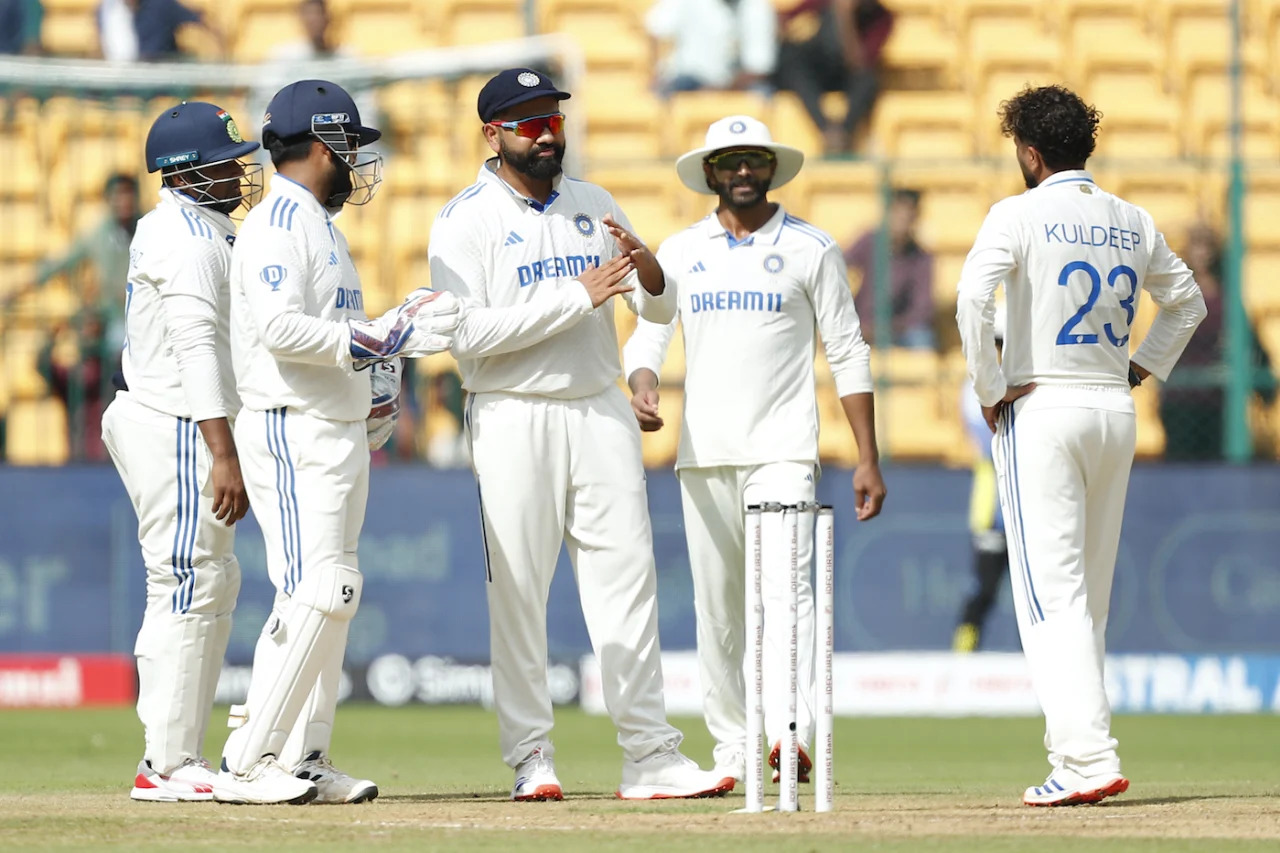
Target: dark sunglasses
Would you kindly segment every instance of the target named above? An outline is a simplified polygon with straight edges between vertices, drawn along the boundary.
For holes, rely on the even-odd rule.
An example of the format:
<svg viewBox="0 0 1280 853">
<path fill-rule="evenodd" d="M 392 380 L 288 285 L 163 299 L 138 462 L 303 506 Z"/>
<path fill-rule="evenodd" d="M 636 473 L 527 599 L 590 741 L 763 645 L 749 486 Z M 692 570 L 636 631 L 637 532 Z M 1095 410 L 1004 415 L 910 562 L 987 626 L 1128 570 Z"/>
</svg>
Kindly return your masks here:
<svg viewBox="0 0 1280 853">
<path fill-rule="evenodd" d="M 557 113 L 535 116 L 515 121 L 490 121 L 488 124 L 512 131 L 518 136 L 523 138 L 536 139 L 548 131 L 554 135 L 558 135 L 563 129 L 565 117 L 563 113 Z"/>
<path fill-rule="evenodd" d="M 776 156 L 772 151 L 749 150 L 734 150 L 717 153 L 706 158 L 706 162 L 710 164 L 715 170 L 738 172 L 744 162 L 750 170 L 762 170 L 776 163 Z"/>
</svg>

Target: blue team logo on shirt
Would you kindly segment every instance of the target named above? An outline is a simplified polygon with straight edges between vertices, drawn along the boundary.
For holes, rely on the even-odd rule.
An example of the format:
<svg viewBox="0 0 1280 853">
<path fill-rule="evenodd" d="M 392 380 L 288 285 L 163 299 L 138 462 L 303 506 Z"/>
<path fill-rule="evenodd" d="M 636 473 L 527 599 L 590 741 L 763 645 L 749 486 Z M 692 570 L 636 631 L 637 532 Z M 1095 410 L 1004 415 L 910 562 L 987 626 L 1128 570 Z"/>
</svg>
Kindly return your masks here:
<svg viewBox="0 0 1280 853">
<path fill-rule="evenodd" d="M 263 268 L 260 274 L 261 280 L 270 286 L 273 292 L 278 290 L 279 285 L 284 281 L 287 275 L 287 271 L 282 265 L 268 265 Z"/>
<path fill-rule="evenodd" d="M 574 224 L 578 231 L 585 237 L 590 237 L 594 234 L 595 228 L 595 223 L 586 213 L 579 213 L 574 218 Z"/>
<path fill-rule="evenodd" d="M 764 258 L 763 265 L 764 269 L 770 273 L 778 273 L 783 269 L 784 265 L 783 258 L 777 254 L 770 254 Z"/>
</svg>

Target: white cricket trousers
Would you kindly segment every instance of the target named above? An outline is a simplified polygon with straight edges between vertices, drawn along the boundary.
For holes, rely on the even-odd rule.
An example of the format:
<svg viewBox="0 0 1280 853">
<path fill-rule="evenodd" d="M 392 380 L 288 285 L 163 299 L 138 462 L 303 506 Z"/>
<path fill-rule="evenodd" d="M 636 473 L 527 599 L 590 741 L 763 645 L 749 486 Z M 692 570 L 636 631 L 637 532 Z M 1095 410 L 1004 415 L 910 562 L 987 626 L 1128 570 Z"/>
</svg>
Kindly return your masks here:
<svg viewBox="0 0 1280 853">
<path fill-rule="evenodd" d="M 137 711 L 145 732 L 144 758 L 161 774 L 168 774 L 188 759 L 199 759 L 230 634 L 240 583 L 240 568 L 234 554 L 234 530 L 216 519 L 212 509 L 211 455 L 195 422 L 150 409 L 122 390 L 104 412 L 102 421 L 103 439 L 138 517 L 138 538 L 146 571 L 146 607 L 134 650 L 138 662 L 139 690 Z"/>
<path fill-rule="evenodd" d="M 551 758 L 553 714 L 547 683 L 548 649 L 546 623 L 548 593 L 562 543 L 566 546 L 576 576 L 585 623 L 600 667 L 605 705 L 618 731 L 618 741 L 627 760 L 637 761 L 658 750 L 678 746 L 683 736 L 666 721 L 658 630 L 656 574 L 638 427 L 626 396 L 612 384 L 599 394 L 570 400 L 492 392 L 473 394 L 468 401 L 467 428 L 479 489 L 487 570 L 492 678 L 503 760 L 514 768 L 539 747 Z"/>
<path fill-rule="evenodd" d="M 309 570 L 336 565 L 358 570 L 357 545 L 365 514 L 368 493 L 369 455 L 365 423 L 325 420 L 285 408 L 257 412 L 245 408 L 237 420 L 235 432 L 246 489 L 264 537 L 269 577 L 277 591 L 274 607 L 256 647 L 249 698 L 259 694 L 253 687 L 261 681 L 275 681 L 280 659 L 269 629 L 282 617 L 294 589 Z M 313 751 L 328 755 L 336 711 L 349 621 L 334 621 L 333 629 L 342 633 L 333 646 L 341 651 L 323 665 L 315 684 L 299 684 L 296 688 L 310 693 L 278 759 L 291 768 Z"/>
<path fill-rule="evenodd" d="M 716 743 L 713 756 L 720 767 L 735 761 L 746 749 L 746 686 L 750 676 L 745 627 L 746 551 L 744 514 L 747 505 L 771 502 L 790 504 L 815 500 L 815 465 L 796 462 L 779 462 L 762 465 L 679 469 L 679 477 L 695 601 L 698 656 L 705 720 Z M 781 741 L 789 726 L 787 686 L 789 646 L 787 625 L 789 545 L 782 513 L 767 513 L 762 516 L 762 579 L 765 629 L 764 634 L 763 680 L 766 737 L 770 746 Z M 797 736 L 805 749 L 813 741 L 814 657 L 815 648 L 813 595 L 810 578 L 814 519 L 812 513 L 801 513 L 798 526 L 797 641 Z"/>
<path fill-rule="evenodd" d="M 1117 742 L 1110 734 L 1110 709 L 1104 686 L 1105 631 L 1129 476 L 1135 449 L 1135 414 L 1129 393 L 1090 388 L 1041 386 L 1018 401 L 1002 416 L 993 447 L 1009 549 L 1011 579 L 1018 627 L 1033 685 L 1046 719 L 1045 743 L 1053 769 L 1066 768 L 1086 777 L 1120 773 Z"/>
</svg>

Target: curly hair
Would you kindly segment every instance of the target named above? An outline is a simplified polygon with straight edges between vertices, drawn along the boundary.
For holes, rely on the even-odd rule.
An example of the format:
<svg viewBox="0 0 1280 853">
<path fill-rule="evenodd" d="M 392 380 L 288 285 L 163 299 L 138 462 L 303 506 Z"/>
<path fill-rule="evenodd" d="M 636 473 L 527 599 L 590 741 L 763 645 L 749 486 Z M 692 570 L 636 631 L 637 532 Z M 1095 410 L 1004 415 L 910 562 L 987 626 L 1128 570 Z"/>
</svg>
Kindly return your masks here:
<svg viewBox="0 0 1280 853">
<path fill-rule="evenodd" d="M 1055 170 L 1082 168 L 1094 151 L 1098 125 L 1102 115 L 1095 107 L 1086 104 L 1077 94 L 1062 86 L 1051 85 L 1037 88 L 1028 87 L 1012 98 L 1001 103 L 999 113 L 1003 134 L 1036 149 L 1048 167 Z"/>
</svg>

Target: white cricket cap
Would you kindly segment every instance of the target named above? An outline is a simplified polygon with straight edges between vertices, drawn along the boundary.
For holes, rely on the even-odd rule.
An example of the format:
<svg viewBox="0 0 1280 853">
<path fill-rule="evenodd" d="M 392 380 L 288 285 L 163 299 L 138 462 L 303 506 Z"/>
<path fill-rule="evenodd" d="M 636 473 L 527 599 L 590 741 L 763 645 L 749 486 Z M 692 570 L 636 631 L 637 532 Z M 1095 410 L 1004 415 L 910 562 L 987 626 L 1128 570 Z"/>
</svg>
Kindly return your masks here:
<svg viewBox="0 0 1280 853">
<path fill-rule="evenodd" d="M 715 195 L 715 191 L 708 187 L 703 166 L 704 158 L 715 151 L 738 148 L 762 148 L 772 151 L 777 159 L 776 171 L 770 185 L 771 190 L 781 187 L 796 177 L 804 161 L 804 154 L 799 149 L 774 142 L 768 127 L 761 121 L 746 115 L 734 115 L 719 120 L 709 125 L 704 145 L 681 156 L 676 163 L 676 169 L 679 177 L 686 186 L 699 193 Z"/>
</svg>

